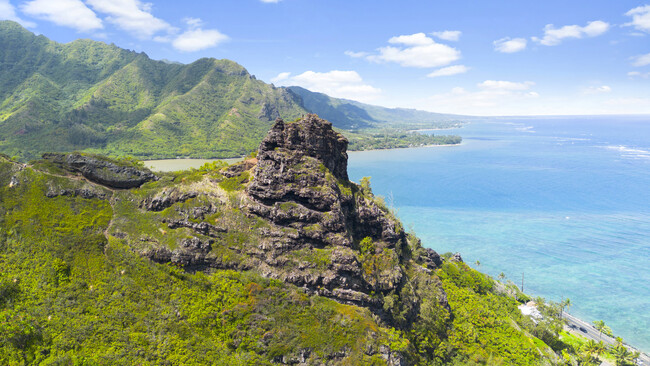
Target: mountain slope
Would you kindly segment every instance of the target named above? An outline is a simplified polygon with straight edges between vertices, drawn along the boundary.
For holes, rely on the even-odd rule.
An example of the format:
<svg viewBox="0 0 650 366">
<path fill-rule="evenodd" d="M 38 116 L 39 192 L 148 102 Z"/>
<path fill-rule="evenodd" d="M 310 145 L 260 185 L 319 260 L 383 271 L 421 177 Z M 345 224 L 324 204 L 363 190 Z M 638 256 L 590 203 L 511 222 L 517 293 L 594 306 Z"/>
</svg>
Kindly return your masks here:
<svg viewBox="0 0 650 366">
<path fill-rule="evenodd" d="M 59 44 L 41 36 L 36 36 L 12 21 L 1 21 L 0 29 L 0 152 L 32 159 L 44 151 L 67 151 L 80 150 L 99 151 L 113 155 L 133 155 L 141 157 L 228 157 L 244 155 L 255 149 L 276 117 L 295 118 L 307 111 L 300 106 L 301 99 L 284 89 L 279 89 L 255 79 L 240 65 L 228 60 L 201 59 L 188 65 L 173 64 L 149 59 L 145 54 L 124 50 L 115 46 L 88 40 L 79 40 L 66 44 Z"/>
<path fill-rule="evenodd" d="M 429 128 L 436 127 L 440 128 L 456 126 L 460 120 L 468 119 L 470 117 L 457 115 L 427 112 L 413 109 L 397 108 L 388 108 L 367 104 L 345 99 L 334 98 L 322 93 L 312 92 L 301 87 L 292 86 L 287 88 L 302 98 L 303 106 L 310 111 L 330 121 L 337 127 L 347 129 L 358 129 L 385 126 L 389 124 L 393 126 L 415 128 L 428 126 Z"/>
<path fill-rule="evenodd" d="M 259 147 L 257 157 L 229 167 L 214 163 L 197 170 L 155 176 L 132 161 L 77 154 L 50 154 L 28 166 L 0 156 L 0 364 L 66 364 L 391 365 L 549 365 L 557 359 L 549 344 L 559 351 L 565 346 L 546 323 L 535 324 L 519 312 L 516 302 L 501 285 L 465 265 L 459 255 L 442 258 L 433 250 L 423 248 L 415 235 L 405 233 L 401 223 L 372 192 L 367 179 L 360 186 L 347 180 L 346 139 L 313 114 L 296 122 L 277 121 Z M 544 323 L 555 318 L 549 313 Z"/>
<path fill-rule="evenodd" d="M 407 124 L 412 128 L 450 126 L 454 116 L 402 109 L 390 109 L 334 98 L 295 87 L 277 88 L 256 79 L 241 66 L 232 61 L 203 58 L 187 65 L 152 60 L 146 55 L 99 42 L 81 39 L 65 44 L 56 43 L 43 36 L 36 36 L 13 21 L 0 21 L 0 152 L 26 160 L 37 157 L 44 152 L 84 151 L 119 156 L 129 155 L 145 158 L 199 157 L 210 158 L 242 156 L 254 150 L 276 118 L 294 119 L 308 112 L 315 112 L 330 120 L 339 129 L 352 129 Z"/>
</svg>

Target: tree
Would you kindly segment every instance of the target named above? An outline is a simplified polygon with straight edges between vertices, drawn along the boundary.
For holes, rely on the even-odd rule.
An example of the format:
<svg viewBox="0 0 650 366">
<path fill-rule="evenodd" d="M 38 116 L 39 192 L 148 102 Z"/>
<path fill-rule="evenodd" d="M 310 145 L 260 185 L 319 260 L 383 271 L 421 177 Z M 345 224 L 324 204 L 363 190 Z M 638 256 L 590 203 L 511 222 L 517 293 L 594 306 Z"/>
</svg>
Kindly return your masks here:
<svg viewBox="0 0 650 366">
<path fill-rule="evenodd" d="M 567 309 L 567 312 L 568 310 L 572 305 L 571 301 L 568 297 L 565 301 L 564 299 L 564 305 Z"/>
<path fill-rule="evenodd" d="M 506 278 L 506 274 L 505 276 L 504 272 L 502 272 L 498 275 L 498 279 L 502 281 L 503 280 Z"/>
<path fill-rule="evenodd" d="M 632 366 L 636 364 L 636 361 L 640 355 L 640 353 L 631 351 L 626 347 L 621 344 L 617 344 L 613 351 L 614 356 L 615 360 L 616 366 Z"/>
<path fill-rule="evenodd" d="M 607 335 L 611 335 L 611 329 L 607 326 L 603 320 L 599 320 L 593 322 L 594 325 L 599 332 L 599 340 L 602 339 L 602 334 L 604 333 Z"/>
<path fill-rule="evenodd" d="M 602 353 L 606 350 L 606 348 L 605 344 L 601 341 L 597 343 L 595 349 L 596 356 L 599 358 Z"/>
<path fill-rule="evenodd" d="M 372 191 L 371 187 L 370 182 L 371 177 L 363 177 L 362 179 L 361 177 L 360 184 L 361 188 L 364 193 L 369 195 L 372 196 Z"/>
<path fill-rule="evenodd" d="M 598 352 L 599 347 L 597 343 L 593 340 L 588 340 L 583 346 L 582 350 L 583 354 L 580 364 L 586 366 L 599 364 L 593 356 L 593 354 Z"/>
<path fill-rule="evenodd" d="M 560 303 L 561 312 L 560 313 L 560 317 L 563 318 L 563 314 L 565 306 L 567 309 L 571 306 L 571 302 L 569 298 L 566 299 Z"/>
<path fill-rule="evenodd" d="M 616 344 L 615 348 L 616 347 L 620 347 L 623 346 L 623 342 L 624 344 L 622 337 L 618 336 L 615 338 Z"/>
</svg>

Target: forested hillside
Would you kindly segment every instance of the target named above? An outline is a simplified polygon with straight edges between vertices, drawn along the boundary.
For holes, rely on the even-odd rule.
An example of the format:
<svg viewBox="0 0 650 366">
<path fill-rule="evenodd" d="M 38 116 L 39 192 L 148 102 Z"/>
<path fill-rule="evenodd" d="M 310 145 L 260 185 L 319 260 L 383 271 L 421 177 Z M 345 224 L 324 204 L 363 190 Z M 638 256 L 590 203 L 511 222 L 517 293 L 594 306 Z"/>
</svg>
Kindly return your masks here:
<svg viewBox="0 0 650 366">
<path fill-rule="evenodd" d="M 47 151 L 68 151 L 81 150 L 100 151 L 110 155 L 132 155 L 144 158 L 185 156 L 196 157 L 230 157 L 246 154 L 254 150 L 277 117 L 294 118 L 306 112 L 300 105 L 300 99 L 285 89 L 278 89 L 256 79 L 241 66 L 229 60 L 200 59 L 188 65 L 175 64 L 151 60 L 147 55 L 121 49 L 116 46 L 89 40 L 79 40 L 66 44 L 60 44 L 33 34 L 12 21 L 2 21 L 0 28 L 0 152 L 25 158 L 33 158 Z"/>
<path fill-rule="evenodd" d="M 254 151 L 276 118 L 294 119 L 308 112 L 321 111 L 338 128 L 378 127 L 372 123 L 395 118 L 395 122 L 408 123 L 442 121 L 443 125 L 449 125 L 441 115 L 418 111 L 405 113 L 347 101 L 333 113 L 327 113 L 340 100 L 301 89 L 301 96 L 293 92 L 299 89 L 276 88 L 257 79 L 234 61 L 203 58 L 188 65 L 152 60 L 145 54 L 122 49 L 114 45 L 83 39 L 65 44 L 56 43 L 43 36 L 36 36 L 15 22 L 0 21 L 0 152 L 26 161 L 38 157 L 45 152 L 85 151 L 115 156 L 135 156 L 142 159 L 185 157 L 206 158 L 221 158 L 242 156 Z M 444 140 L 408 135 L 405 141 L 403 137 L 380 140 L 369 135 L 361 146 L 377 147 L 434 144 Z M 341 112 L 342 108 L 353 109 L 355 113 Z"/>
</svg>

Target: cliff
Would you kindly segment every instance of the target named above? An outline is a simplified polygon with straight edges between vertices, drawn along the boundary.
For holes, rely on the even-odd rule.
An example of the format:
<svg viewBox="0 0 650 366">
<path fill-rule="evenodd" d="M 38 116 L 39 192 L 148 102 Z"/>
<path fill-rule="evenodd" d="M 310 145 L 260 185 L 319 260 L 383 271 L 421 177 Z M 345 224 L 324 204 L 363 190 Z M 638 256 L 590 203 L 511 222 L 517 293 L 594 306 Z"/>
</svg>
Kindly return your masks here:
<svg viewBox="0 0 650 366">
<path fill-rule="evenodd" d="M 253 157 L 232 167 L 213 162 L 198 170 L 154 175 L 133 162 L 79 154 L 50 154 L 28 166 L 0 158 L 0 266 L 0 343 L 0 361 L 33 363 L 46 362 L 87 362 L 121 364 L 193 364 L 392 365 L 436 364 L 495 359 L 514 365 L 543 364 L 552 350 L 532 341 L 514 300 L 493 291 L 493 281 L 467 267 L 458 256 L 445 259 L 431 249 L 424 249 L 415 235 L 405 233 L 402 225 L 365 181 L 361 186 L 347 180 L 347 140 L 327 122 L 311 114 L 292 122 L 277 120 Z"/>
</svg>

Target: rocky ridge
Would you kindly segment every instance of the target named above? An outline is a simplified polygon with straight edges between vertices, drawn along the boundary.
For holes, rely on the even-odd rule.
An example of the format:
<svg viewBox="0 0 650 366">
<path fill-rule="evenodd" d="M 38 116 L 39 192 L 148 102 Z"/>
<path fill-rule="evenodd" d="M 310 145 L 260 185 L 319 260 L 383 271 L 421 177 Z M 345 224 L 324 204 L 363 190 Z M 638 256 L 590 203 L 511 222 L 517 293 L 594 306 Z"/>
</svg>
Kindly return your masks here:
<svg viewBox="0 0 650 366">
<path fill-rule="evenodd" d="M 110 271 L 116 280 L 105 283 L 123 286 L 122 281 L 145 289 L 131 280 L 139 271 L 129 271 L 137 264 L 162 273 L 175 288 L 156 287 L 156 291 L 180 291 L 169 304 L 162 304 L 173 314 L 169 321 L 178 325 L 197 320 L 212 332 L 217 327 L 233 352 L 253 352 L 273 364 L 313 365 L 363 364 L 360 360 L 375 360 L 374 364 L 402 365 L 445 364 L 464 352 L 490 355 L 496 348 L 483 352 L 484 338 L 499 342 L 511 336 L 522 342 L 502 351 L 502 359 L 526 352 L 527 364 L 549 350 L 538 349 L 519 331 L 523 325 L 511 300 L 490 292 L 491 281 L 463 264 L 459 254 L 442 257 L 433 250 L 423 248 L 416 236 L 407 232 L 379 197 L 373 195 L 367 178 L 356 184 L 347 179 L 347 141 L 325 121 L 312 114 L 291 122 L 278 120 L 260 146 L 256 156 L 229 167 L 215 161 L 198 169 L 154 175 L 133 162 L 79 154 L 50 154 L 28 166 L 0 156 L 0 189 L 7 235 L 27 238 L 16 245 L 60 240 L 60 253 L 85 254 L 76 248 L 88 244 L 100 261 L 110 260 L 115 264 L 94 267 L 93 261 L 71 261 L 71 265 Z M 54 257 L 52 267 L 58 270 L 55 285 L 71 274 L 83 274 L 85 270 L 70 272 Z M 512 317 L 486 323 L 484 319 L 502 319 L 491 312 L 501 307 L 513 310 Z M 177 295 L 193 306 L 179 312 Z M 201 298 L 206 291 L 214 293 L 215 303 Z M 336 342 L 322 341 L 332 334 Z M 123 290 L 110 290 L 107 294 L 119 294 Z M 220 302 L 237 298 L 232 305 Z M 194 289 L 189 293 L 183 292 L 187 285 Z M 45 222 L 38 228 L 32 222 Z M 482 309 L 476 315 L 471 308 Z M 466 345 L 479 348 L 465 350 Z"/>
<path fill-rule="evenodd" d="M 369 308 L 388 323 L 394 323 L 398 313 L 404 325 L 417 318 L 419 311 L 419 291 L 433 292 L 442 308 L 447 308 L 446 297 L 438 281 L 422 275 L 440 266 L 443 261 L 435 251 L 421 248 L 418 240 L 406 234 L 401 224 L 369 188 L 349 182 L 347 172 L 347 139 L 333 130 L 331 124 L 315 115 L 309 114 L 298 120 L 288 123 L 279 118 L 260 145 L 256 157 L 220 170 L 217 177 L 205 184 L 225 186 L 226 182 L 237 182 L 236 187 L 227 200 L 214 192 L 209 194 L 195 190 L 166 189 L 144 198 L 138 207 L 149 212 L 175 212 L 174 216 L 161 219 L 168 229 L 190 235 L 195 239 L 181 239 L 166 245 L 159 240 L 142 239 L 142 254 L 157 262 L 177 264 L 190 270 L 223 269 L 254 270 L 266 277 L 277 279 L 302 287 L 306 292 L 335 299 L 340 302 Z M 407 282 L 411 291 L 399 304 L 387 304 L 386 299 L 401 295 Z M 223 219 L 224 209 L 241 214 L 238 219 L 230 221 Z M 228 239 L 244 233 L 248 239 L 242 243 L 234 243 Z M 242 221 L 250 223 L 245 227 L 240 226 Z"/>
<path fill-rule="evenodd" d="M 65 170 L 74 173 L 80 173 L 87 179 L 91 181 L 111 188 L 126 189 L 139 187 L 146 182 L 157 179 L 155 175 L 147 169 L 130 166 L 122 166 L 111 161 L 88 155 L 84 155 L 77 153 L 68 154 L 54 153 L 43 154 L 43 159 L 50 161 Z"/>
<path fill-rule="evenodd" d="M 260 146 L 257 156 L 257 164 L 253 171 L 253 178 L 246 190 L 248 195 L 247 210 L 273 224 L 260 233 L 263 238 L 260 246 L 263 250 L 267 274 L 310 289 L 321 295 L 360 305 L 380 305 L 380 301 L 370 296 L 371 292 L 396 290 L 401 284 L 403 271 L 399 264 L 399 253 L 406 247 L 406 235 L 397 220 L 379 208 L 375 201 L 354 184 L 348 181 L 347 170 L 347 139 L 333 130 L 330 123 L 310 114 L 298 121 L 287 123 L 278 119 Z M 312 250 L 316 248 L 330 250 L 330 262 L 326 268 L 318 272 L 299 267 L 286 271 L 273 266 L 274 261 L 296 250 Z M 381 255 L 384 260 L 376 271 L 365 271 L 358 255 L 359 243 L 366 238 L 373 242 L 372 252 L 368 256 Z M 286 228 L 295 229 L 287 234 Z"/>
</svg>

